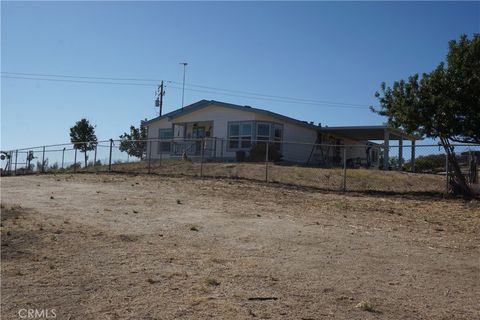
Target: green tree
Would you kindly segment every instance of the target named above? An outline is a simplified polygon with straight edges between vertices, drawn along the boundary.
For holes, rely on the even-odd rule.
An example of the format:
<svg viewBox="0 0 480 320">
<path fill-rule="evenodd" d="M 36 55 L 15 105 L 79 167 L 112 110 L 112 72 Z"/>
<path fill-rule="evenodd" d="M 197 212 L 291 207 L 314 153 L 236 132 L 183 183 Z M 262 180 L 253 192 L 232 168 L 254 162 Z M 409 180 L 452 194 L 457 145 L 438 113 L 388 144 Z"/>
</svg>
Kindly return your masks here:
<svg viewBox="0 0 480 320">
<path fill-rule="evenodd" d="M 88 157 L 87 155 L 87 151 L 95 149 L 97 142 L 97 138 L 95 134 L 95 126 L 90 124 L 87 119 L 84 118 L 77 122 L 76 122 L 74 126 L 70 128 L 70 135 L 71 141 L 74 145 L 74 148 L 79 150 L 84 153 L 85 167 L 87 166 L 87 161 Z"/>
<path fill-rule="evenodd" d="M 146 151 L 147 141 L 147 127 L 140 125 L 139 129 L 132 125 L 130 128 L 130 132 L 129 134 L 125 132 L 123 135 L 120 135 L 121 141 L 119 149 L 123 152 L 127 152 L 128 155 L 142 159 L 144 158 Z"/>
<path fill-rule="evenodd" d="M 470 197 L 472 193 L 461 172 L 451 142 L 472 143 L 480 143 L 480 34 L 474 34 L 471 40 L 466 35 L 462 35 L 458 41 L 454 40 L 449 42 L 449 50 L 445 62 L 441 62 L 436 69 L 429 73 L 424 73 L 421 77 L 417 74 L 411 76 L 406 80 L 395 81 L 392 87 L 388 87 L 382 82 L 380 91 L 374 94 L 379 99 L 380 108 L 371 107 L 372 111 L 384 116 L 388 117 L 388 123 L 394 127 L 402 128 L 408 132 L 431 138 L 438 138 L 445 150 L 454 173 L 453 184 L 455 189 Z"/>
</svg>

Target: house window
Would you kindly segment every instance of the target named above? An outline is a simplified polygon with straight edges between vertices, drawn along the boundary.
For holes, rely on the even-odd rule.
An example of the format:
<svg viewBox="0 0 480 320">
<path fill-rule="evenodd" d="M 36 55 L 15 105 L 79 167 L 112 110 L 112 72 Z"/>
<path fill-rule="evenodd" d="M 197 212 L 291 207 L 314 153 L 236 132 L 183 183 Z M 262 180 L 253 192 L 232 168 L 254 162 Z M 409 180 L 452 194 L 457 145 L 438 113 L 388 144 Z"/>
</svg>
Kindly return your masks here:
<svg viewBox="0 0 480 320">
<path fill-rule="evenodd" d="M 269 141 L 270 139 L 270 123 L 258 123 L 257 126 L 257 140 L 260 141 Z"/>
<path fill-rule="evenodd" d="M 283 136 L 283 126 L 279 124 L 273 124 L 273 138 L 275 145 L 278 147 L 279 151 L 281 147 L 281 143 Z"/>
<path fill-rule="evenodd" d="M 252 131 L 252 122 L 238 122 L 236 123 L 229 123 L 228 128 L 228 149 L 248 149 L 251 147 Z"/>
<path fill-rule="evenodd" d="M 159 129 L 159 136 L 158 149 L 158 153 L 164 153 L 171 152 L 171 140 L 173 137 L 173 130 L 171 129 Z"/>
</svg>

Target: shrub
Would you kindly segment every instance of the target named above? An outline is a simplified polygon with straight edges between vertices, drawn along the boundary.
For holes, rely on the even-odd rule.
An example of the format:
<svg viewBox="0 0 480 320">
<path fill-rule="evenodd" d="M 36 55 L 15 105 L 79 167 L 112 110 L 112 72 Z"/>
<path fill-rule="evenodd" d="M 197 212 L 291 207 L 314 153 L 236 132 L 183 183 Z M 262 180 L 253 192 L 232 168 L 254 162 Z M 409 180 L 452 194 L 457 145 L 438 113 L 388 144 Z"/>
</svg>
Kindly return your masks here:
<svg viewBox="0 0 480 320">
<path fill-rule="evenodd" d="M 76 162 L 78 163 L 74 163 L 69 166 L 68 165 L 68 169 L 73 169 L 78 168 L 76 169 L 81 168 L 81 166 L 80 162 Z"/>
<path fill-rule="evenodd" d="M 36 165 L 37 169 L 37 171 L 43 171 L 48 169 L 48 158 L 46 158 L 43 162 L 43 164 L 41 161 L 37 161 Z"/>
<path fill-rule="evenodd" d="M 439 154 L 435 155 L 420 156 L 415 159 L 415 172 L 437 172 L 445 170 L 445 163 L 446 161 L 445 154 Z M 410 171 L 412 167 L 410 161 L 404 164 L 406 169 Z"/>
<path fill-rule="evenodd" d="M 267 144 L 262 142 L 257 142 L 259 143 L 254 144 L 250 150 L 249 155 L 247 158 L 248 161 L 259 162 L 265 161 L 266 149 Z M 281 161 L 282 157 L 283 157 L 280 151 L 279 145 L 274 143 L 268 143 L 268 160 L 270 161 L 277 162 Z"/>
<path fill-rule="evenodd" d="M 95 164 L 93 161 L 89 161 L 88 164 L 89 168 L 91 166 L 100 166 L 102 165 L 101 160 L 96 160 Z"/>
</svg>

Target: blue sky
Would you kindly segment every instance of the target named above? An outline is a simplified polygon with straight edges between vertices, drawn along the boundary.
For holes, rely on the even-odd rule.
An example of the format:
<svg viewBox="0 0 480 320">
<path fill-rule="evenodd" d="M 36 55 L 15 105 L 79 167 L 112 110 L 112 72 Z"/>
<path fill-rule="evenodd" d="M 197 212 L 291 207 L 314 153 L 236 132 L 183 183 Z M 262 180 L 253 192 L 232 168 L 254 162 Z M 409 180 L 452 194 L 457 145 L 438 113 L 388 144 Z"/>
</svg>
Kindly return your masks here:
<svg viewBox="0 0 480 320">
<path fill-rule="evenodd" d="M 210 2 L 206 3 L 130 2 L 1 2 L 1 66 L 2 72 L 53 74 L 95 77 L 164 79 L 182 82 L 182 69 L 178 62 L 188 62 L 185 98 L 186 104 L 202 99 L 212 99 L 267 109 L 299 119 L 317 122 L 327 125 L 353 125 L 380 124 L 386 120 L 372 113 L 366 106 L 377 103 L 373 96 L 382 81 L 390 83 L 414 73 L 430 71 L 445 57 L 449 40 L 458 38 L 460 34 L 480 32 L 480 2 L 414 2 L 305 2 L 299 3 L 277 2 Z M 84 116 L 97 125 L 98 139 L 116 138 L 133 124 L 138 125 L 140 120 L 155 117 L 154 99 L 155 83 L 135 81 L 149 86 L 93 84 L 1 78 L 1 148 L 5 149 L 66 142 L 69 138 L 69 127 Z M 308 105 L 265 100 L 188 90 L 200 88 L 188 84 L 282 96 L 354 104 L 354 108 L 328 104 Z M 179 108 L 181 101 L 181 85 L 167 83 L 164 112 Z"/>
</svg>

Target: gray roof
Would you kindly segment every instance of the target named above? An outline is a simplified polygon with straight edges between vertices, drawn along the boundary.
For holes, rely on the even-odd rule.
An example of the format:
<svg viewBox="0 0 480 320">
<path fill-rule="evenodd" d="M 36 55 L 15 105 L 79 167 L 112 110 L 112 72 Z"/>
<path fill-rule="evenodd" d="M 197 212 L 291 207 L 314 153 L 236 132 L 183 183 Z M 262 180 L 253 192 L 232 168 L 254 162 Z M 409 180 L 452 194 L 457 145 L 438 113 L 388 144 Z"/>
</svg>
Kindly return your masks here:
<svg viewBox="0 0 480 320">
<path fill-rule="evenodd" d="M 408 134 L 400 129 L 390 127 L 387 125 L 370 125 L 368 126 L 352 126 L 330 127 L 322 127 L 321 131 L 326 133 L 337 134 L 341 135 L 347 138 L 350 138 L 354 140 L 384 140 L 385 131 L 388 131 L 390 135 L 390 140 L 394 140 L 396 139 L 403 138 L 411 140 L 418 140 L 421 138 L 416 136 Z"/>
<path fill-rule="evenodd" d="M 244 106 L 233 104 L 212 100 L 202 100 L 181 108 L 180 108 L 173 111 L 147 121 L 144 121 L 143 124 L 146 125 L 164 118 L 168 118 L 168 120 L 172 120 L 176 118 L 187 114 L 207 107 L 211 105 L 215 105 L 233 109 L 256 113 L 273 117 L 281 120 L 290 122 L 306 127 L 317 130 L 321 126 L 316 125 L 303 121 L 292 118 L 276 113 L 266 110 L 252 107 L 248 106 Z"/>
<path fill-rule="evenodd" d="M 233 109 L 256 113 L 273 117 L 283 121 L 289 122 L 322 132 L 340 135 L 355 140 L 383 140 L 385 131 L 386 129 L 391 135 L 390 139 L 400 138 L 401 137 L 412 140 L 418 140 L 419 137 L 407 134 L 403 130 L 390 127 L 386 125 L 356 126 L 328 127 L 324 127 L 292 118 L 266 110 L 252 107 L 233 104 L 212 100 L 202 100 L 181 108 L 180 108 L 173 111 L 147 121 L 142 122 L 143 125 L 147 125 L 161 119 L 168 118 L 168 120 L 172 120 L 176 118 L 187 114 L 207 107 L 211 105 L 215 105 Z"/>
</svg>

